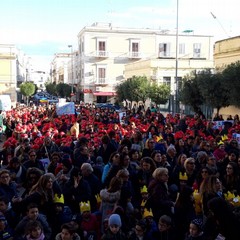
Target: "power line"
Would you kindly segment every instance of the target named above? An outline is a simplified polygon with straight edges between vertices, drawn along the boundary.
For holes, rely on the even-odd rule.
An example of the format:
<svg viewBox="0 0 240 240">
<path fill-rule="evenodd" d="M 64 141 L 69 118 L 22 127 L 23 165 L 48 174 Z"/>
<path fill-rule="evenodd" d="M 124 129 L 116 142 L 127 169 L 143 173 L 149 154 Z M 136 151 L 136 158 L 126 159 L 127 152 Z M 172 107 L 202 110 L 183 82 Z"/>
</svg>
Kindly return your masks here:
<svg viewBox="0 0 240 240">
<path fill-rule="evenodd" d="M 210 13 L 212 16 L 218 23 L 226 35 L 227 37 L 231 37 L 227 32 L 221 23 L 217 18 L 216 15 L 214 15 L 211 11 Z"/>
</svg>

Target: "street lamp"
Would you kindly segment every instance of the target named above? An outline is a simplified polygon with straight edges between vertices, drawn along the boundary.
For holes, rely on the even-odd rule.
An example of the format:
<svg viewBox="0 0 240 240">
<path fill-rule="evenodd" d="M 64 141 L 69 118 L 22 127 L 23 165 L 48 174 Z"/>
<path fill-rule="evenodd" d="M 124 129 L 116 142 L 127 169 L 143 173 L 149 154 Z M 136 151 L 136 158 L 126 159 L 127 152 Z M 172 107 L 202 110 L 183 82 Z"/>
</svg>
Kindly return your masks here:
<svg viewBox="0 0 240 240">
<path fill-rule="evenodd" d="M 175 108 L 174 110 L 175 114 L 179 112 L 179 91 L 178 87 L 179 89 L 178 78 L 178 21 L 179 5 L 179 0 L 177 0 L 177 5 L 176 22 L 176 57 L 175 74 L 175 81 L 176 85 L 175 98 L 175 104 L 174 108 Z"/>
<path fill-rule="evenodd" d="M 73 78 L 74 78 L 73 67 L 73 46 L 72 45 L 68 45 L 69 48 L 71 48 L 71 70 L 72 74 L 71 89 L 71 96 L 73 96 L 73 87 L 74 83 Z"/>
</svg>

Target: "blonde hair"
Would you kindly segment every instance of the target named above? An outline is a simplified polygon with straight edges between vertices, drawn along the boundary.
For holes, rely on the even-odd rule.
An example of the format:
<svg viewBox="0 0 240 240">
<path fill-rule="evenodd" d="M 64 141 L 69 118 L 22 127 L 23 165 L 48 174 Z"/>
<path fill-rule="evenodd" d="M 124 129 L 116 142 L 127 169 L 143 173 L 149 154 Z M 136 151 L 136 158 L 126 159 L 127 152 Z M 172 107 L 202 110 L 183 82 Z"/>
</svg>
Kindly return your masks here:
<svg viewBox="0 0 240 240">
<path fill-rule="evenodd" d="M 191 157 L 190 157 L 186 159 L 184 163 L 184 167 L 186 170 L 186 167 L 188 163 L 188 162 L 193 161 L 195 164 L 195 159 Z"/>
<path fill-rule="evenodd" d="M 156 168 L 153 173 L 152 175 L 154 179 L 159 180 L 162 175 L 167 174 L 168 174 L 168 169 L 166 168 L 158 167 L 160 168 Z"/>
</svg>

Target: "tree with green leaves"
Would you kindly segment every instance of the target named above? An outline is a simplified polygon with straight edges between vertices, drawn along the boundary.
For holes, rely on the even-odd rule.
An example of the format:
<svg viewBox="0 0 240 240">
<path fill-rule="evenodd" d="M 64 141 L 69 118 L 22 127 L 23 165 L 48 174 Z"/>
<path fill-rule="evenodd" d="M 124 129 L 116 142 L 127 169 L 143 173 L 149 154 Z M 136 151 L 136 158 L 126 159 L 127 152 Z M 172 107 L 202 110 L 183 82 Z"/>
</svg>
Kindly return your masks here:
<svg viewBox="0 0 240 240">
<path fill-rule="evenodd" d="M 25 82 L 21 84 L 20 87 L 20 91 L 22 94 L 23 95 L 27 98 L 27 104 L 28 106 L 29 98 L 29 97 L 33 95 L 35 92 L 36 87 L 34 83 L 30 82 Z"/>
<path fill-rule="evenodd" d="M 71 91 L 71 86 L 67 84 L 63 83 L 60 83 L 56 85 L 56 91 L 58 96 L 62 98 L 70 97 Z"/>
<path fill-rule="evenodd" d="M 151 97 L 151 100 L 157 104 L 164 104 L 168 101 L 170 94 L 170 86 L 164 85 L 166 84 L 159 85 L 155 83 L 151 83 L 145 76 L 132 76 L 134 77 L 128 79 L 116 87 L 117 96 L 119 102 L 127 101 L 127 100 L 131 102 L 131 104 L 134 100 L 136 102 L 143 101 L 143 105 L 147 99 Z"/>
<path fill-rule="evenodd" d="M 180 100 L 183 104 L 191 106 L 191 108 L 194 110 L 192 111 L 199 112 L 200 110 L 200 106 L 204 103 L 204 99 L 199 88 L 197 78 L 197 73 L 198 72 L 194 71 L 189 75 L 185 76 L 182 81 L 183 85 L 182 89 L 179 89 L 179 98 Z"/>
<path fill-rule="evenodd" d="M 149 89 L 149 97 L 151 100 L 153 102 L 158 105 L 161 104 L 166 104 L 169 99 L 169 98 L 171 91 L 170 86 L 169 86 L 165 84 L 158 85 L 157 83 L 152 83 Z"/>
<path fill-rule="evenodd" d="M 230 104 L 236 106 L 236 107 L 240 107 L 240 66 L 240 61 L 238 61 L 236 62 L 231 64 L 226 67 L 222 72 L 224 84 L 227 90 L 228 89 L 230 91 L 229 96 L 229 100 Z"/>
<path fill-rule="evenodd" d="M 116 87 L 117 97 L 118 95 L 118 101 L 130 101 L 132 104 L 133 100 L 137 102 L 142 101 L 144 104 L 145 102 L 149 96 L 149 92 L 150 84 L 146 77 L 138 76 L 132 76 L 134 77 L 128 79 Z"/>
<path fill-rule="evenodd" d="M 52 83 L 48 82 L 45 84 L 46 90 L 47 92 L 52 95 L 57 95 L 56 88 L 57 84 L 56 86 L 56 83 Z"/>
<path fill-rule="evenodd" d="M 138 101 L 142 101 L 143 103 L 143 105 L 148 98 L 149 98 L 150 92 L 150 83 L 148 79 L 145 76 L 141 77 L 142 76 L 138 77 L 134 76 L 132 79 L 132 81 L 134 81 L 136 87 L 134 88 L 134 92 L 133 92 L 135 96 Z"/>
<path fill-rule="evenodd" d="M 127 83 L 126 81 L 116 86 L 116 88 L 117 98 L 119 102 L 126 102 L 126 104 L 128 99 L 127 95 L 129 94 L 125 94 L 128 92 L 127 89 L 128 91 L 127 87 Z"/>
<path fill-rule="evenodd" d="M 230 99 L 229 97 L 230 89 L 225 86 L 223 76 L 221 73 L 217 73 L 213 74 L 209 68 L 199 73 L 198 73 L 197 83 L 198 81 L 198 86 L 202 96 L 203 96 L 205 104 L 217 109 L 217 114 L 219 114 L 219 111 L 222 107 L 226 107 L 230 105 Z"/>
</svg>

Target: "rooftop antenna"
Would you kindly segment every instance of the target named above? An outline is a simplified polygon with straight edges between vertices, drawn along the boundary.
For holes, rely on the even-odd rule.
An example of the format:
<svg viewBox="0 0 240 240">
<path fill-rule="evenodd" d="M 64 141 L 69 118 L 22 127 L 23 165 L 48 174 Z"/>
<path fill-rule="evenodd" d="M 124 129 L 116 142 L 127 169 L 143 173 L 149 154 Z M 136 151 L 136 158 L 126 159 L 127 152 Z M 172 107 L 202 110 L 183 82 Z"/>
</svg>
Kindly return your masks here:
<svg viewBox="0 0 240 240">
<path fill-rule="evenodd" d="M 215 15 L 211 12 L 210 13 L 212 16 L 218 23 L 226 35 L 227 37 L 231 37 L 224 28 L 220 21 L 219 21 Z"/>
</svg>

